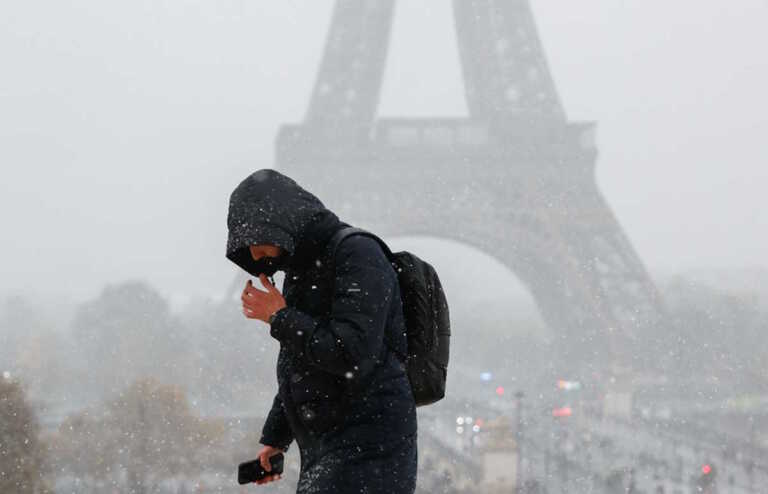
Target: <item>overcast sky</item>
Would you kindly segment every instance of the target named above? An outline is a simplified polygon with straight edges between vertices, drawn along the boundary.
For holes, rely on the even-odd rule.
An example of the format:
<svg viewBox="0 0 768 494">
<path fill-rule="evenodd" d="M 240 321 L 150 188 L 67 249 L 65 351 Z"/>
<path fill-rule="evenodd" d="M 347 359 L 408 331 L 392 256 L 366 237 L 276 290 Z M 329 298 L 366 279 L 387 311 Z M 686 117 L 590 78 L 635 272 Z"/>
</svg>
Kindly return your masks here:
<svg viewBox="0 0 768 494">
<path fill-rule="evenodd" d="M 0 3 L 0 226 L 0 294 L 15 292 L 68 293 L 76 299 L 96 295 L 104 283 L 143 277 L 167 294 L 216 294 L 224 291 L 235 269 L 224 258 L 227 201 L 231 189 L 252 170 L 273 165 L 273 141 L 278 125 L 303 118 L 332 10 L 331 0 L 131 0 L 27 0 Z M 768 58 L 768 3 L 764 0 L 638 0 L 624 3 L 613 0 L 531 0 L 556 84 L 571 120 L 597 120 L 600 155 L 596 171 L 600 188 L 647 266 L 656 275 L 703 267 L 738 268 L 768 266 L 768 198 Z M 379 112 L 384 116 L 460 116 L 466 113 L 449 0 L 400 0 Z M 452 260 L 474 258 L 465 246 L 402 238 L 395 247 L 415 246 L 451 278 L 462 271 Z M 504 284 L 514 278 L 487 257 L 479 256 L 479 269 L 494 283 Z"/>
</svg>

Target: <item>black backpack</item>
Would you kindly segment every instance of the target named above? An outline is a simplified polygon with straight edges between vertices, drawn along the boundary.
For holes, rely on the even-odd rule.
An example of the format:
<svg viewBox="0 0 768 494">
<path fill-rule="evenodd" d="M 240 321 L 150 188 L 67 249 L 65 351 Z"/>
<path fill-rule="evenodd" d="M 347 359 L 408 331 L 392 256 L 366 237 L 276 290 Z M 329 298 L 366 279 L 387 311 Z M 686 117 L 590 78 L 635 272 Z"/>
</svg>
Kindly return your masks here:
<svg viewBox="0 0 768 494">
<path fill-rule="evenodd" d="M 429 405 L 445 397 L 449 349 L 450 331 L 449 312 L 446 298 L 437 274 L 433 267 L 410 252 L 404 251 L 393 253 L 383 241 L 371 232 L 356 227 L 345 227 L 335 233 L 329 242 L 330 259 L 334 260 L 336 249 L 343 240 L 352 235 L 365 235 L 375 239 L 381 246 L 397 274 L 400 288 L 407 336 L 407 355 L 401 355 L 395 351 L 404 363 L 417 406 Z M 384 338 L 390 348 L 394 348 L 387 337 Z"/>
</svg>

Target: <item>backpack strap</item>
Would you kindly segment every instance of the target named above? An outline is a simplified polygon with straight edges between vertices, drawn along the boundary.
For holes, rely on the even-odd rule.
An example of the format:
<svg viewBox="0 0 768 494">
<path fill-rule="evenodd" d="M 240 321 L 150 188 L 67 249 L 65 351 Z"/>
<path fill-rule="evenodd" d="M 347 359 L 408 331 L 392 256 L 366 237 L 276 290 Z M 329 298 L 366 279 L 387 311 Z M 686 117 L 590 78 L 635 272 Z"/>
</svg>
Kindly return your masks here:
<svg viewBox="0 0 768 494">
<path fill-rule="evenodd" d="M 391 251 L 384 241 L 374 234 L 366 230 L 351 226 L 342 228 L 336 232 L 334 234 L 329 241 L 327 247 L 327 253 L 332 263 L 334 259 L 336 250 L 343 240 L 352 235 L 363 235 L 375 239 L 383 249 L 387 258 L 391 261 L 392 255 Z"/>
<path fill-rule="evenodd" d="M 374 234 L 366 230 L 359 228 L 349 226 L 336 231 L 329 241 L 327 247 L 327 254 L 330 261 L 335 266 L 335 253 L 342 241 L 347 238 L 354 235 L 363 235 L 375 239 L 381 247 L 390 263 L 392 263 L 393 254 L 385 242 Z M 390 331 L 385 330 L 384 339 L 385 344 L 401 361 L 405 361 L 405 356 L 400 355 L 395 346 L 391 340 Z"/>
</svg>

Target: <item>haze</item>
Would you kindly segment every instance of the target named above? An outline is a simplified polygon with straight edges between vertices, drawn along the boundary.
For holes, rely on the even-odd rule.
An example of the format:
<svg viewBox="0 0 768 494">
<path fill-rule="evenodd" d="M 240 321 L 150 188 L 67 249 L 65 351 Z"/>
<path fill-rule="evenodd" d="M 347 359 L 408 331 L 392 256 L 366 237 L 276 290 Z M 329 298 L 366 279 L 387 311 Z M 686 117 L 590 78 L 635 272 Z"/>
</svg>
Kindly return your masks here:
<svg viewBox="0 0 768 494">
<path fill-rule="evenodd" d="M 451 4 L 457 4 L 467 80 L 474 81 L 472 120 L 383 120 L 371 130 L 369 119 L 347 117 L 373 90 L 364 84 L 333 84 L 351 66 L 378 74 L 378 57 L 359 54 L 357 41 L 330 50 L 309 125 L 289 127 L 282 135 L 278 168 L 316 194 L 343 219 L 383 235 L 393 251 L 408 250 L 435 266 L 450 308 L 450 358 L 445 399 L 418 409 L 418 493 L 560 492 L 757 493 L 768 483 L 768 218 L 766 211 L 768 109 L 768 4 L 764 0 L 518 1 L 398 0 L 379 109 L 381 117 L 463 117 L 467 113 Z M 302 123 L 320 64 L 334 1 L 140 0 L 0 1 L 0 446 L 0 492 L 236 492 L 235 467 L 257 455 L 262 425 L 275 395 L 277 350 L 292 333 L 275 342 L 266 323 L 244 318 L 239 294 L 245 275 L 225 258 L 229 193 L 256 169 L 276 166 L 275 139 L 281 125 Z M 318 317 L 314 335 L 331 330 L 342 353 L 353 348 L 336 328 L 335 301 L 348 296 L 337 286 L 334 302 L 286 289 L 287 303 Z M 298 421 L 330 416 L 331 395 L 295 369 L 289 381 L 306 396 Z M 550 71 L 570 123 L 597 121 L 597 182 L 603 203 L 588 174 L 594 155 L 590 132 L 553 116 Z M 286 454 L 285 478 L 269 492 L 292 492 L 300 475 L 298 447 Z M 369 1 L 364 25 L 386 28 L 391 12 Z M 430 298 L 404 296 L 405 315 L 414 313 L 414 301 Z M 545 55 L 530 41 L 538 27 Z M 281 400 L 286 410 L 298 403 L 291 392 Z M 380 394 L 382 412 L 398 401 Z M 342 3 L 354 22 L 355 0 Z M 533 7 L 536 27 L 527 22 L 527 3 Z M 445 337 L 432 349 L 445 356 Z M 326 285 L 303 278 L 305 289 Z M 397 235 L 407 229 L 435 236 Z"/>
<path fill-rule="evenodd" d="M 0 58 L 4 61 L 0 89 L 0 220 L 3 224 L 0 293 L 61 293 L 79 300 L 96 295 L 104 283 L 142 277 L 169 296 L 220 295 L 236 271 L 223 257 L 228 192 L 255 168 L 273 165 L 273 139 L 280 124 L 302 120 L 333 7 L 330 0 L 265 2 L 137 2 L 94 1 L 62 2 L 58 1 L 4 2 L 0 9 Z M 766 60 L 768 4 L 760 0 L 641 2 L 535 0 L 532 5 L 555 80 L 570 119 L 598 121 L 598 182 L 611 207 L 654 277 L 697 268 L 752 268 L 766 265 L 768 218 L 765 209 L 767 107 L 768 67 Z M 463 115 L 465 110 L 449 1 L 425 0 L 399 2 L 379 113 L 390 116 Z M 463 246 L 445 243 L 443 263 L 468 254 Z M 479 257 L 477 270 L 488 273 L 497 267 Z M 515 281 L 507 270 L 495 280 L 505 285 Z"/>
</svg>

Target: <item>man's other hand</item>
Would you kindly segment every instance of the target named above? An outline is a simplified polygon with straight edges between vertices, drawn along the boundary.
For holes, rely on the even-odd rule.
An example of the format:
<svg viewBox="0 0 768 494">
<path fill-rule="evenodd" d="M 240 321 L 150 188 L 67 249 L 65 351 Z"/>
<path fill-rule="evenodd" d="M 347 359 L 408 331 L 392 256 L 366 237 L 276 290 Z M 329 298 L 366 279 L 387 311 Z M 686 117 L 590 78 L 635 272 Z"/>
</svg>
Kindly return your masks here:
<svg viewBox="0 0 768 494">
<path fill-rule="evenodd" d="M 280 449 L 267 445 L 265 445 L 258 454 L 261 466 L 268 472 L 271 471 L 271 464 L 269 460 L 271 457 L 284 452 Z M 254 482 L 259 485 L 278 480 L 281 478 L 280 474 L 273 475 L 268 475 L 262 479 Z"/>
</svg>

